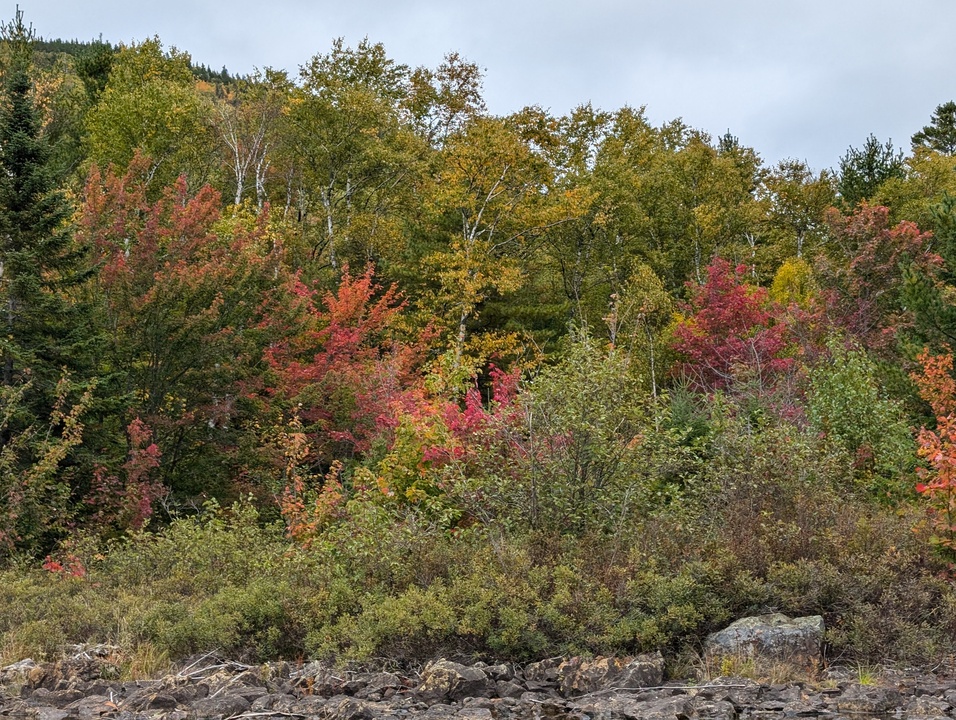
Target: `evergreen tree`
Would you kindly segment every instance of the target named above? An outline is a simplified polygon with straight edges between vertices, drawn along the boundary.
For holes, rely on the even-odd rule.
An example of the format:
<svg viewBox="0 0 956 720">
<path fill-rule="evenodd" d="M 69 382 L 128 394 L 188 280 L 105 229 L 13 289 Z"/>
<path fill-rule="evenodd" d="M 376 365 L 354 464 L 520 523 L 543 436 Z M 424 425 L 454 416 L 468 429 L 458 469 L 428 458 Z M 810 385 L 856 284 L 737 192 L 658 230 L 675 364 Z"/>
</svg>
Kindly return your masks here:
<svg viewBox="0 0 956 720">
<path fill-rule="evenodd" d="M 922 146 L 946 155 L 956 154 L 956 102 L 950 101 L 937 107 L 932 116 L 930 124 L 924 127 L 912 136 L 912 143 L 914 150 L 918 147 Z"/>
<path fill-rule="evenodd" d="M 22 12 L 18 11 L 14 20 L 2 27 L 5 61 L 0 112 L 0 303 L 3 331 L 0 335 L 0 384 L 10 386 L 32 378 L 35 391 L 52 390 L 63 368 L 74 365 L 69 358 L 77 342 L 75 335 L 79 328 L 63 289 L 77 277 L 78 257 L 66 224 L 71 211 L 63 193 L 57 190 L 50 163 L 50 149 L 41 132 L 41 117 L 33 102 L 29 68 L 32 50 L 33 30 L 23 24 Z"/>
<path fill-rule="evenodd" d="M 851 210 L 862 201 L 873 196 L 884 182 L 893 177 L 904 178 L 903 151 L 895 151 L 891 140 L 883 144 L 871 133 L 861 150 L 851 147 L 840 160 L 840 165 L 837 189 L 846 210 Z"/>
</svg>

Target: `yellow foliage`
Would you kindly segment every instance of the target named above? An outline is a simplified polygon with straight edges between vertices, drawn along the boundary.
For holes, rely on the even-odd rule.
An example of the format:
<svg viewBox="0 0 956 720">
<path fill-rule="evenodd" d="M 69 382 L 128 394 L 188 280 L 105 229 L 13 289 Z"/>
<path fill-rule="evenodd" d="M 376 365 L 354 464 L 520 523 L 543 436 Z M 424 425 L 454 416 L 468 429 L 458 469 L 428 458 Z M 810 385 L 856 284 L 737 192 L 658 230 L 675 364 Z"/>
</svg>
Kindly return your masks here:
<svg viewBox="0 0 956 720">
<path fill-rule="evenodd" d="M 812 269 L 808 263 L 802 258 L 790 258 L 783 263 L 776 272 L 770 291 L 770 296 L 772 300 L 783 305 L 796 304 L 802 307 L 807 307 L 817 291 Z"/>
</svg>

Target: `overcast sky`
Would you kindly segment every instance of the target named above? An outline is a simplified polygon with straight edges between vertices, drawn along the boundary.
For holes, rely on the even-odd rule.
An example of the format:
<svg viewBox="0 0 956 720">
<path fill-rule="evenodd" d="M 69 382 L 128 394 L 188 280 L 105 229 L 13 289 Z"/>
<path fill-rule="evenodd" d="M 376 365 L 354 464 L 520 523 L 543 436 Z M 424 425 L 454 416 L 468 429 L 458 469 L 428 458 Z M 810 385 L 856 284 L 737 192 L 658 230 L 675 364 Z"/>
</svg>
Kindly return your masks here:
<svg viewBox="0 0 956 720">
<path fill-rule="evenodd" d="M 456 51 L 485 69 L 485 98 L 491 112 L 502 115 L 535 103 L 559 115 L 586 101 L 606 110 L 643 105 L 654 125 L 678 118 L 717 137 L 729 130 L 770 164 L 788 156 L 808 161 L 815 170 L 834 167 L 849 146 L 860 147 L 870 133 L 909 152 L 909 137 L 927 123 L 936 105 L 956 98 L 956 3 L 952 0 L 681 0 L 493 0 L 461 2 L 454 0 L 229 0 L 19 0 L 26 17 L 40 36 L 130 42 L 158 35 L 164 43 L 189 52 L 195 62 L 241 74 L 266 66 L 296 71 L 314 55 L 327 52 L 337 36 L 353 47 L 364 37 L 383 43 L 390 58 L 412 66 L 437 66 L 448 51 Z M 5 19 L 13 18 L 15 3 L 0 0 Z"/>
</svg>

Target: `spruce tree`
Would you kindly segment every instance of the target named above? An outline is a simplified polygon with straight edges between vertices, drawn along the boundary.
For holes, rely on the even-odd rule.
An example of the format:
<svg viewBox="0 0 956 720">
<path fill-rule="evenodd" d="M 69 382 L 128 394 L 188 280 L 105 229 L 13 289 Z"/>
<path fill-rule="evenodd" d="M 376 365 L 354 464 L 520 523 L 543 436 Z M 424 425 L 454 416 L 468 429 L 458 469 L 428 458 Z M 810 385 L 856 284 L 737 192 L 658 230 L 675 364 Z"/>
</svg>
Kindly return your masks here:
<svg viewBox="0 0 956 720">
<path fill-rule="evenodd" d="M 75 250 L 67 222 L 71 211 L 63 193 L 57 189 L 50 162 L 51 151 L 42 133 L 42 120 L 32 98 L 33 89 L 29 74 L 33 39 L 32 29 L 23 25 L 22 12 L 18 10 L 14 20 L 2 26 L 4 59 L 0 121 L 0 309 L 2 313 L 0 339 L 0 385 L 13 386 L 31 379 L 35 394 L 51 392 L 64 368 L 72 368 L 76 363 L 76 352 L 83 323 L 78 322 L 65 291 L 69 285 L 79 279 L 79 253 Z"/>
</svg>

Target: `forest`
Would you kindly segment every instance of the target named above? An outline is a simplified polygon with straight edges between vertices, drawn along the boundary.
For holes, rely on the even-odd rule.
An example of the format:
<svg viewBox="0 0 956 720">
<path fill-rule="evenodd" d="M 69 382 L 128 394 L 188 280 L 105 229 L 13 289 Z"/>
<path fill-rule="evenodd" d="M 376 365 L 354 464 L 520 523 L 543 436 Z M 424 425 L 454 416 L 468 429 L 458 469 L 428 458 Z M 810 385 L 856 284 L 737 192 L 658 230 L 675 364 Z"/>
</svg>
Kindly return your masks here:
<svg viewBox="0 0 956 720">
<path fill-rule="evenodd" d="M 453 52 L 436 68 L 402 66 L 379 43 L 334 41 L 294 72 L 267 68 L 243 78 L 193 65 L 189 54 L 153 38 L 125 45 L 40 40 L 18 11 L 0 37 L 0 658 L 55 657 L 67 643 L 108 642 L 122 647 L 132 677 L 207 650 L 250 661 L 313 658 L 418 662 L 442 653 L 519 660 L 573 653 L 627 654 L 662 649 L 674 674 L 699 662 L 702 637 L 747 613 L 823 614 L 829 662 L 932 663 L 956 651 L 956 375 L 950 343 L 956 338 L 956 102 L 941 103 L 905 151 L 870 135 L 821 172 L 793 159 L 769 165 L 731 133 L 715 139 L 677 119 L 655 127 L 639 106 L 604 111 L 585 103 L 561 118 L 534 106 L 502 118 L 485 108 L 479 65 Z"/>
</svg>

